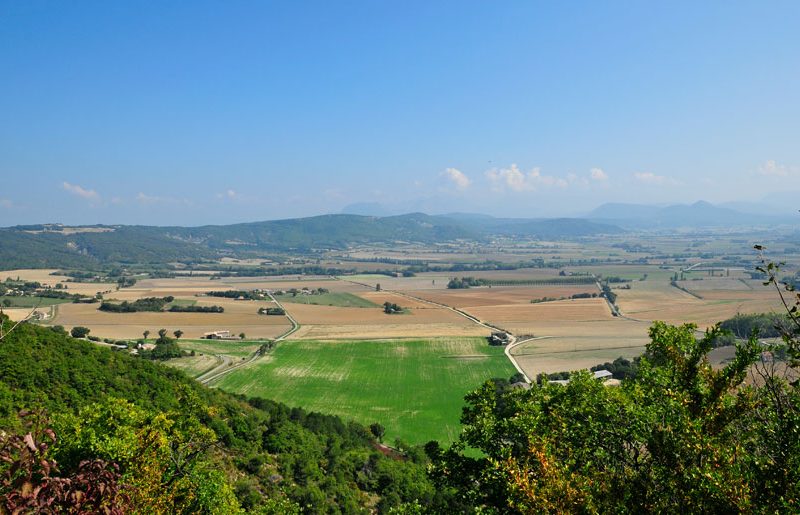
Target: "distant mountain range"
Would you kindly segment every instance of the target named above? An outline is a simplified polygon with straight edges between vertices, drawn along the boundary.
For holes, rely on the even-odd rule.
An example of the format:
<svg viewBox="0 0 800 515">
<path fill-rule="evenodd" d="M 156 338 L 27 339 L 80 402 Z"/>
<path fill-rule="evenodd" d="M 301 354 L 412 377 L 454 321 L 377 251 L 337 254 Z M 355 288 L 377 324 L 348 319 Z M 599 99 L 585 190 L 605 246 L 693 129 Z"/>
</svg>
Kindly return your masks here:
<svg viewBox="0 0 800 515">
<path fill-rule="evenodd" d="M 66 227 L 56 224 L 22 226 L 0 229 L 0 268 L 47 267 L 84 267 L 112 263 L 159 263 L 214 258 L 228 255 L 239 256 L 287 251 L 304 252 L 316 249 L 341 249 L 360 244 L 411 242 L 426 244 L 460 240 L 484 241 L 493 236 L 511 236 L 547 239 L 563 239 L 624 232 L 617 226 L 580 219 L 502 219 L 481 215 L 457 214 L 433 216 L 420 213 L 382 217 L 342 214 L 217 226 L 187 227 L 123 226 Z"/>
<path fill-rule="evenodd" d="M 455 213 L 433 216 L 421 213 L 386 216 L 373 216 L 353 214 L 336 214 L 293 219 L 201 227 L 109 226 L 66 227 L 56 224 L 0 228 L 0 269 L 35 267 L 69 267 L 82 268 L 119 263 L 136 264 L 163 264 L 178 261 L 193 261 L 230 256 L 242 257 L 285 252 L 303 253 L 323 249 L 342 249 L 361 244 L 393 244 L 404 242 L 428 244 L 460 240 L 487 241 L 493 237 L 512 237 L 563 240 L 608 234 L 619 234 L 628 230 L 751 226 L 796 223 L 795 219 L 754 212 L 745 213 L 729 207 L 715 206 L 704 201 L 689 205 L 655 206 L 631 204 L 604 204 L 582 218 L 497 218 L 483 214 Z M 381 209 L 379 204 L 362 204 L 363 211 Z"/>
<path fill-rule="evenodd" d="M 603 204 L 586 215 L 587 219 L 597 222 L 611 224 L 630 229 L 664 229 L 687 228 L 733 227 L 775 225 L 800 222 L 800 217 L 792 217 L 787 210 L 770 209 L 763 204 L 747 204 L 746 212 L 740 209 L 745 206 L 735 203 L 725 206 L 716 206 L 703 200 L 692 204 L 678 204 L 666 206 L 657 206 L 636 204 L 614 203 Z"/>
</svg>

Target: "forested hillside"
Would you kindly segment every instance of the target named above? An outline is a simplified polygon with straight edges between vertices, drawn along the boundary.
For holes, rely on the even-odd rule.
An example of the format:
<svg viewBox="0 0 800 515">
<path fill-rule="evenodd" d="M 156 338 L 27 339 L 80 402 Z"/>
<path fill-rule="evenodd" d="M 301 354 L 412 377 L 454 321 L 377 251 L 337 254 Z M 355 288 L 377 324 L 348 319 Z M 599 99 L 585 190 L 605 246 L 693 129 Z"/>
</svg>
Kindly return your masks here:
<svg viewBox="0 0 800 515">
<path fill-rule="evenodd" d="M 92 477 L 120 487 L 118 497 L 104 502 L 118 504 L 121 511 L 148 505 L 153 512 L 204 513 L 233 513 L 242 510 L 277 513 L 356 513 L 370 508 L 383 512 L 394 506 L 417 501 L 440 510 L 454 502 L 443 490 L 435 490 L 426 474 L 424 453 L 410 449 L 406 454 L 380 452 L 371 433 L 361 425 L 260 399 L 248 400 L 206 388 L 170 368 L 99 347 L 46 328 L 24 324 L 0 341 L 0 428 L 8 433 L 0 437 L 0 454 L 24 464 L 16 472 L 0 462 L 0 497 L 30 508 L 23 513 L 36 512 L 34 500 L 9 498 L 9 493 L 25 491 L 24 483 L 50 475 L 54 478 L 69 478 L 74 488 L 80 488 L 91 464 L 105 471 Z M 42 442 L 50 446 L 44 453 L 30 452 L 26 441 L 18 440 L 22 448 L 14 450 L 12 434 L 22 435 L 31 430 L 37 447 Z M 56 461 L 59 470 L 46 473 L 38 463 L 43 459 Z M 38 410 L 42 413 L 19 418 L 19 410 Z M 52 483 L 40 496 L 54 495 Z M 42 428 L 53 428 L 53 438 Z M 84 485 L 90 499 L 91 485 Z M 35 418 L 34 427 L 25 425 Z M 26 463 L 25 456 L 36 458 Z"/>
<path fill-rule="evenodd" d="M 70 231 L 59 225 L 22 226 L 0 229 L 0 269 L 27 268 L 87 268 L 113 264 L 162 264 L 180 261 L 194 262 L 226 256 L 245 256 L 255 253 L 290 251 L 300 253 L 316 249 L 341 249 L 360 244 L 406 242 L 429 244 L 460 240 L 483 241 L 491 235 L 511 235 L 555 239 L 562 239 L 621 232 L 619 228 L 578 219 L 530 220 L 480 219 L 465 219 L 416 213 L 399 216 L 377 217 L 353 215 L 327 215 L 304 218 L 214 226 L 188 227 L 122 226 L 94 226 Z"/>
</svg>

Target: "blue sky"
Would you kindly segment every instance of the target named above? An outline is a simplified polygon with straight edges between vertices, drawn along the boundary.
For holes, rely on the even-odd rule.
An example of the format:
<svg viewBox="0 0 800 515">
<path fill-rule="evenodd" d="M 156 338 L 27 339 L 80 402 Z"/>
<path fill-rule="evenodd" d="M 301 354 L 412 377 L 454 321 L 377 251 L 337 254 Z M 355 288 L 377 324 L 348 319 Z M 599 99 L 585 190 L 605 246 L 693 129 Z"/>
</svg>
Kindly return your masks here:
<svg viewBox="0 0 800 515">
<path fill-rule="evenodd" d="M 800 190 L 800 5 L 796 2 L 251 2 L 54 2 L 0 1 L 0 226 L 36 222 L 177 224 L 227 223 L 337 212 L 350 203 L 377 202 L 398 210 L 458 211 L 517 216 L 576 215 L 608 201 L 667 202 L 758 200 L 771 191 Z"/>
</svg>

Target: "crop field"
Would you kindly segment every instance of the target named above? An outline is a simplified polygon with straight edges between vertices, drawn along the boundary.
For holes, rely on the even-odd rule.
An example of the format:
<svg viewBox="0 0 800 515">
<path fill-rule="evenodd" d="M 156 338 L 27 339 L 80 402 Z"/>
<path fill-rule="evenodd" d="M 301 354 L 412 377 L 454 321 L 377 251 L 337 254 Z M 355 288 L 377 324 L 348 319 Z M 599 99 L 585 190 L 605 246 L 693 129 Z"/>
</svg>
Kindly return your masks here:
<svg viewBox="0 0 800 515">
<path fill-rule="evenodd" d="M 271 302 L 240 301 L 218 298 L 203 298 L 197 301 L 197 305 L 222 305 L 225 309 L 225 313 L 181 313 L 159 312 L 113 313 L 98 311 L 98 304 L 62 304 L 57 307 L 57 314 L 54 319 L 48 320 L 48 324 L 59 324 L 68 328 L 80 325 L 91 329 L 93 335 L 103 338 L 126 339 L 139 338 L 146 329 L 153 333 L 164 327 L 170 333 L 178 329 L 184 331 L 186 338 L 200 338 L 203 333 L 220 330 L 229 330 L 235 334 L 243 332 L 250 338 L 274 338 L 292 327 L 286 317 L 257 315 L 258 307 L 274 306 Z"/>
<path fill-rule="evenodd" d="M 46 307 L 58 304 L 69 303 L 73 301 L 67 299 L 63 299 L 42 297 L 24 296 L 0 296 L 0 305 L 7 307 L 12 307 L 31 308 L 39 306 Z"/>
<path fill-rule="evenodd" d="M 675 324 L 690 322 L 698 324 L 699 328 L 703 329 L 739 313 L 754 313 L 774 311 L 781 308 L 779 299 L 774 291 L 761 285 L 756 281 L 741 281 L 737 279 L 711 278 L 707 287 L 700 286 L 706 281 L 679 281 L 680 285 L 692 291 L 693 295 L 672 286 L 667 282 L 655 281 L 633 282 L 630 290 L 617 290 L 618 297 L 617 303 L 625 316 L 646 321 L 660 320 Z"/>
<path fill-rule="evenodd" d="M 179 344 L 180 348 L 187 351 L 193 350 L 197 353 L 217 355 L 224 355 L 236 357 L 246 357 L 252 355 L 261 345 L 261 341 L 241 340 L 234 340 L 180 339 Z"/>
<path fill-rule="evenodd" d="M 432 304 L 411 298 L 401 294 L 384 291 L 368 291 L 363 293 L 359 293 L 358 296 L 368 300 L 374 304 L 381 306 L 386 302 L 395 303 L 405 308 L 409 308 L 413 309 L 420 308 L 430 308 L 435 307 Z"/>
<path fill-rule="evenodd" d="M 51 275 L 59 270 L 53 269 L 16 269 L 14 270 L 0 271 L 0 280 L 4 281 L 9 278 L 13 280 L 18 279 L 38 282 L 52 286 L 59 282 L 65 282 L 69 277 L 58 275 Z"/>
<path fill-rule="evenodd" d="M 92 296 L 99 292 L 113 290 L 117 285 L 113 283 L 71 282 L 69 277 L 61 275 L 50 275 L 58 270 L 53 269 L 15 269 L 17 270 L 0 271 L 0 281 L 4 281 L 8 278 L 14 280 L 18 278 L 29 281 L 35 281 L 53 287 L 59 283 L 63 284 L 66 288 L 67 293 L 88 295 Z"/>
<path fill-rule="evenodd" d="M 380 285 L 383 290 L 394 290 L 401 291 L 423 289 L 445 289 L 448 282 L 453 275 L 443 274 L 440 273 L 432 274 L 419 274 L 414 277 L 391 277 L 379 274 L 365 274 L 341 276 L 341 282 L 359 283 L 366 286 L 364 291 L 371 290 L 375 290 L 377 285 Z"/>
<path fill-rule="evenodd" d="M 382 307 L 368 308 L 355 308 L 298 304 L 284 304 L 284 308 L 297 320 L 301 327 L 292 337 L 296 339 L 353 339 L 448 336 L 487 336 L 489 332 L 486 328 L 480 327 L 462 316 L 450 310 L 417 302 L 420 307 L 412 307 L 415 301 L 408 300 L 400 296 L 396 296 L 398 305 L 409 308 L 406 313 L 389 315 L 384 313 Z"/>
<path fill-rule="evenodd" d="M 503 349 L 489 346 L 484 338 L 434 338 L 426 339 L 335 341 L 284 341 L 266 358 L 223 377 L 216 385 L 224 390 L 274 399 L 310 410 L 339 415 L 364 423 L 381 422 L 386 428 L 386 440 L 390 442 L 397 437 L 411 443 L 419 444 L 435 439 L 445 442 L 452 442 L 460 432 L 459 420 L 464 395 L 480 386 L 487 378 L 498 377 L 508 378 L 516 371 L 503 354 Z"/>
<path fill-rule="evenodd" d="M 209 354 L 190 356 L 171 359 L 165 362 L 166 365 L 179 369 L 189 376 L 194 378 L 199 376 L 215 367 L 222 362 L 222 359 Z"/>
<path fill-rule="evenodd" d="M 604 299 L 600 298 L 592 299 L 576 299 L 533 304 L 515 304 L 471 307 L 465 311 L 483 320 L 520 335 L 529 334 L 540 335 L 538 329 L 542 323 L 548 323 L 554 321 L 567 325 L 571 325 L 578 322 L 586 322 L 612 320 L 612 315 Z"/>
<path fill-rule="evenodd" d="M 649 323 L 632 321 L 621 318 L 615 318 L 602 321 L 573 321 L 568 323 L 558 320 L 543 320 L 536 324 L 536 336 L 540 338 L 516 346 L 510 352 L 529 377 L 533 377 L 542 372 L 549 373 L 583 369 L 621 357 L 631 358 L 642 353 L 649 340 L 648 335 Z"/>
<path fill-rule="evenodd" d="M 344 307 L 367 308 L 376 308 L 380 306 L 366 299 L 348 292 L 332 292 L 328 293 L 309 295 L 300 294 L 296 295 L 287 294 L 276 296 L 277 300 L 282 303 L 303 304 Z"/>
<path fill-rule="evenodd" d="M 373 290 L 379 283 L 382 289 L 401 291 L 430 290 L 446 290 L 448 282 L 455 277 L 477 277 L 490 280 L 505 281 L 514 281 L 558 279 L 558 271 L 554 269 L 525 268 L 516 270 L 444 272 L 430 272 L 420 273 L 412 277 L 391 277 L 379 274 L 365 274 L 342 276 L 342 281 L 350 281 L 364 284 Z"/>
<path fill-rule="evenodd" d="M 532 300 L 546 297 L 555 298 L 569 297 L 574 294 L 585 293 L 599 293 L 597 287 L 593 285 L 573 285 L 575 286 L 505 287 L 480 287 L 474 288 L 436 291 L 424 290 L 407 292 L 413 295 L 431 301 L 461 308 L 515 304 L 530 304 Z"/>
</svg>

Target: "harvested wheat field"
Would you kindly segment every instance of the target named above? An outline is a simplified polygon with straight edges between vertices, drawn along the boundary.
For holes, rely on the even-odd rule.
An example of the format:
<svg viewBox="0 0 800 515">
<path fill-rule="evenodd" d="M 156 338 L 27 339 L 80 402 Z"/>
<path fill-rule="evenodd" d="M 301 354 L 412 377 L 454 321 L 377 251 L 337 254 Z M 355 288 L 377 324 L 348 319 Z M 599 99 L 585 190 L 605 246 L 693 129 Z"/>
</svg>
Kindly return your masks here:
<svg viewBox="0 0 800 515">
<path fill-rule="evenodd" d="M 284 307 L 297 321 L 302 327 L 291 337 L 300 339 L 321 338 L 358 338 L 399 337 L 405 335 L 413 337 L 428 336 L 488 336 L 488 330 L 475 324 L 464 317 L 448 309 L 430 306 L 408 309 L 407 313 L 390 315 L 384 313 L 382 308 L 359 308 L 286 303 Z M 400 306 L 407 306 L 401 302 L 406 298 L 400 297 Z"/>
<path fill-rule="evenodd" d="M 736 291 L 749 291 L 766 290 L 761 281 L 745 279 L 711 277 L 694 280 L 689 280 L 677 281 L 680 286 L 696 293 L 700 293 L 711 290 Z"/>
<path fill-rule="evenodd" d="M 237 301 L 221 302 L 229 299 L 215 299 L 213 303 L 203 299 L 197 305 L 221 305 L 225 307 L 225 313 L 173 313 L 165 312 L 111 313 L 99 311 L 96 304 L 63 304 L 58 307 L 56 317 L 48 322 L 70 328 L 74 326 L 84 326 L 91 329 L 93 335 L 103 338 L 128 339 L 139 338 L 145 330 L 155 332 L 163 327 L 170 332 L 179 329 L 185 332 L 185 338 L 201 338 L 203 333 L 220 330 L 229 330 L 236 335 L 243 331 L 249 338 L 273 338 L 288 330 L 291 326 L 287 318 L 282 316 L 257 315 L 258 307 L 272 304 L 263 302 L 243 302 Z"/>
<path fill-rule="evenodd" d="M 15 322 L 26 319 L 32 313 L 32 308 L 7 308 L 2 308 L 3 314 L 7 315 L 11 321 Z M 39 311 L 43 311 L 47 312 L 47 309 L 39 309 Z"/>
<path fill-rule="evenodd" d="M 245 290 L 257 289 L 286 290 L 294 288 L 299 289 L 306 288 L 310 289 L 325 288 L 332 292 L 337 292 L 352 293 L 366 291 L 370 291 L 369 288 L 351 283 L 328 278 L 319 278 L 298 280 L 296 275 L 290 279 L 276 280 L 272 277 L 266 278 L 235 278 L 225 282 L 230 285 L 230 289 Z"/>
<path fill-rule="evenodd" d="M 625 316 L 646 321 L 659 320 L 674 324 L 690 322 L 697 324 L 701 330 L 733 316 L 738 313 L 755 313 L 781 310 L 780 299 L 774 291 L 764 287 L 751 290 L 741 282 L 732 280 L 741 284 L 741 289 L 723 289 L 698 291 L 699 298 L 669 285 L 669 283 L 651 282 L 633 282 L 630 290 L 618 290 L 617 303 Z M 683 282 L 691 284 L 695 281 Z"/>
<path fill-rule="evenodd" d="M 436 307 L 429 303 L 421 301 L 398 294 L 384 291 L 367 291 L 362 293 L 358 293 L 358 296 L 362 298 L 378 305 L 382 305 L 386 302 L 395 303 L 404 308 L 412 309 L 423 308 L 429 308 Z"/>
<path fill-rule="evenodd" d="M 594 365 L 613 360 L 620 356 L 630 358 L 641 354 L 649 341 L 648 332 L 650 324 L 618 318 L 601 321 L 574 321 L 567 324 L 557 320 L 545 321 L 537 325 L 536 336 L 541 338 L 524 343 L 513 348 L 510 352 L 530 378 L 542 372 L 550 373 L 588 368 Z"/>
<path fill-rule="evenodd" d="M 4 281 L 8 278 L 15 280 L 18 278 L 22 280 L 34 281 L 53 286 L 59 282 L 65 282 L 69 277 L 58 275 L 50 275 L 53 273 L 59 271 L 56 269 L 16 269 L 14 270 L 0 271 L 0 280 Z"/>
<path fill-rule="evenodd" d="M 449 280 L 453 276 L 438 273 L 434 274 L 419 274 L 413 277 L 391 277 L 380 274 L 360 274 L 356 275 L 340 276 L 341 282 L 355 283 L 374 291 L 379 284 L 383 290 L 410 291 L 410 290 L 445 289 Z"/>
<path fill-rule="evenodd" d="M 593 285 L 569 285 L 571 286 L 511 287 L 482 287 L 466 289 L 453 289 L 437 291 L 432 290 L 410 291 L 409 294 L 428 300 L 439 303 L 461 308 L 515 304 L 531 304 L 531 300 L 547 297 L 554 298 L 570 297 L 571 295 L 583 293 L 598 293 L 597 287 Z"/>
<path fill-rule="evenodd" d="M 17 270 L 0 271 L 0 281 L 4 281 L 8 278 L 15 280 L 18 278 L 29 281 L 35 281 L 48 286 L 55 287 L 56 284 L 60 283 L 67 287 L 67 293 L 79 294 L 93 296 L 97 293 L 115 289 L 117 285 L 113 283 L 72 282 L 70 277 L 59 275 L 50 275 L 59 270 L 53 269 L 15 269 Z"/>
<path fill-rule="evenodd" d="M 556 322 L 568 325 L 577 322 L 603 321 L 613 319 L 605 300 L 600 298 L 592 299 L 579 299 L 530 304 L 516 304 L 476 307 L 464 310 L 470 314 L 482 320 L 517 334 L 534 334 L 538 336 L 543 323 Z"/>
</svg>

